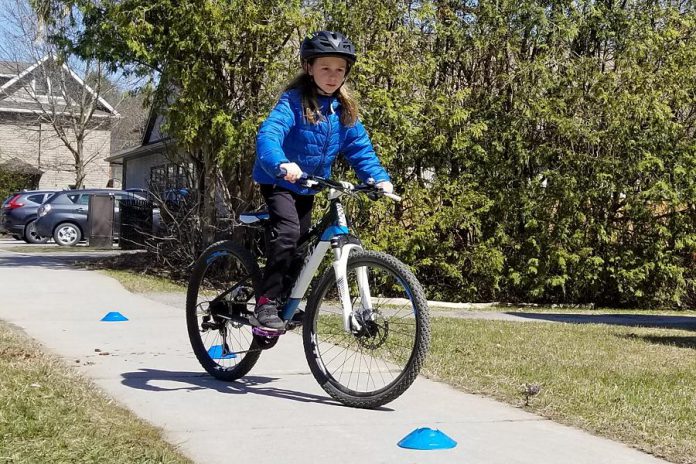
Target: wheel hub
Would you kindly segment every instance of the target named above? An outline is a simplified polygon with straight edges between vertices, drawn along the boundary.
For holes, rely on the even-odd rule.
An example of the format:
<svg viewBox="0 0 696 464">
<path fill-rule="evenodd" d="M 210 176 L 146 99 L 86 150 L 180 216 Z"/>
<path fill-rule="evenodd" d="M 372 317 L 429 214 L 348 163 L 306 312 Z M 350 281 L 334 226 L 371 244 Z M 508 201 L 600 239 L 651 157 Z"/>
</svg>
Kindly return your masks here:
<svg viewBox="0 0 696 464">
<path fill-rule="evenodd" d="M 367 318 L 362 315 L 357 317 L 360 323 L 360 329 L 354 333 L 359 344 L 363 347 L 369 349 L 376 349 L 383 345 L 387 338 L 389 330 L 389 324 L 380 314 L 375 311 L 372 311 L 369 318 Z"/>
</svg>

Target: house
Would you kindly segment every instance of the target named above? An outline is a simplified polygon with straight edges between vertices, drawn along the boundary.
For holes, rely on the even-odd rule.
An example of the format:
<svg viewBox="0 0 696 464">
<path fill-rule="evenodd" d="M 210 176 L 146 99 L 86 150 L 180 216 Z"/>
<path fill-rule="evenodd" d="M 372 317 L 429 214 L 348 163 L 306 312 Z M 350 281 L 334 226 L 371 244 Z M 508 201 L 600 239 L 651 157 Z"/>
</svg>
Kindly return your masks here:
<svg viewBox="0 0 696 464">
<path fill-rule="evenodd" d="M 173 139 L 162 132 L 163 117 L 155 111 L 150 111 L 141 146 L 124 149 L 108 157 L 107 161 L 111 163 L 116 185 L 122 188 L 138 189 L 145 189 L 160 193 L 173 189 L 190 188 L 193 184 L 193 167 L 187 155 L 179 149 Z"/>
<path fill-rule="evenodd" d="M 82 156 L 85 161 L 83 187 L 105 187 L 114 176 L 111 165 L 106 159 L 110 153 L 111 126 L 119 117 L 118 112 L 66 65 L 58 63 L 54 57 L 47 56 L 35 63 L 9 62 L 0 62 L 0 167 L 6 170 L 21 169 L 26 171 L 28 166 L 34 167 L 34 182 L 26 188 L 59 189 L 73 187 L 76 182 L 76 164 L 74 155 L 58 135 L 56 125 L 63 131 L 65 140 L 74 145 L 74 133 L 71 127 L 79 110 L 79 103 L 85 95 L 94 103 L 94 112 L 86 127 Z"/>
</svg>

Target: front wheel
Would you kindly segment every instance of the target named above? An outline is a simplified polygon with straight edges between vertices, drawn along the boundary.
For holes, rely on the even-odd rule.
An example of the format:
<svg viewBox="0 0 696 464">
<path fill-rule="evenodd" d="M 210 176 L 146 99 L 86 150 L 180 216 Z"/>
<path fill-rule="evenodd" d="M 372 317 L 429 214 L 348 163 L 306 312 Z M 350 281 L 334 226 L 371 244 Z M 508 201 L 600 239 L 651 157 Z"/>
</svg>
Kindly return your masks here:
<svg viewBox="0 0 696 464">
<path fill-rule="evenodd" d="M 261 276 L 259 268 L 254 258 L 248 251 L 231 241 L 221 241 L 210 246 L 203 252 L 194 265 L 187 292 L 186 309 L 186 319 L 189 338 L 195 355 L 205 370 L 219 380 L 232 381 L 240 378 L 248 373 L 258 360 L 263 346 L 264 340 L 252 334 L 250 326 L 245 323 L 245 318 L 254 311 L 255 297 L 259 289 Z"/>
<path fill-rule="evenodd" d="M 363 408 L 376 408 L 397 398 L 411 385 L 419 373 L 428 351 L 430 336 L 428 308 L 423 289 L 415 277 L 405 265 L 390 255 L 376 252 L 361 251 L 350 254 L 347 267 L 347 282 L 352 308 L 350 331 L 344 330 L 343 314 L 334 269 L 328 268 L 308 301 L 303 329 L 303 341 L 306 357 L 314 377 L 329 395 L 348 406 Z"/>
<path fill-rule="evenodd" d="M 79 242 L 82 237 L 81 229 L 76 225 L 72 223 L 61 223 L 55 228 L 53 236 L 54 240 L 58 245 L 63 246 L 75 246 Z"/>
</svg>

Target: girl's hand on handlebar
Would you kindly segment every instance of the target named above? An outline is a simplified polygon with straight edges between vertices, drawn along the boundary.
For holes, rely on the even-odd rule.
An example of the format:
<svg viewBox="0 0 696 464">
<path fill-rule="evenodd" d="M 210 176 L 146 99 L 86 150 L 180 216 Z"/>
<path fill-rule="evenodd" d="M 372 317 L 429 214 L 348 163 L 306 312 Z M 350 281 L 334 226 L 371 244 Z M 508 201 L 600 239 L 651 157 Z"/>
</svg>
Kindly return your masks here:
<svg viewBox="0 0 696 464">
<path fill-rule="evenodd" d="M 302 177 L 303 172 L 301 168 L 295 163 L 283 163 L 279 165 L 280 170 L 285 172 L 284 180 L 294 183 Z"/>
</svg>

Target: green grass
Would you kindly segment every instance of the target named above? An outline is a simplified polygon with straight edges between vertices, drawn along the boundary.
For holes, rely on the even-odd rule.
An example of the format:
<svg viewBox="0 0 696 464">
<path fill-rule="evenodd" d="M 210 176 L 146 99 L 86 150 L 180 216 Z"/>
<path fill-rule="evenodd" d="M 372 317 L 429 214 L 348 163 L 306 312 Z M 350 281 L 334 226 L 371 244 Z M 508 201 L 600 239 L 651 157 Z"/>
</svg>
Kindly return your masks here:
<svg viewBox="0 0 696 464">
<path fill-rule="evenodd" d="M 582 325 L 469 320 L 434 318 L 433 323 L 433 343 L 424 373 L 468 392 L 482 394 L 519 406 L 559 422 L 575 426 L 627 444 L 677 463 L 696 463 L 696 334 L 690 331 L 625 327 L 591 324 Z M 525 405 L 524 385 L 541 386 L 540 392 Z"/>
<path fill-rule="evenodd" d="M 675 310 L 655 309 L 633 308 L 607 308 L 603 307 L 593 308 L 582 307 L 578 308 L 569 307 L 535 306 L 502 305 L 496 306 L 486 306 L 470 308 L 458 309 L 437 306 L 437 304 L 430 304 L 429 308 L 434 315 L 444 314 L 450 312 L 485 312 L 516 313 L 532 313 L 575 314 L 592 315 L 609 314 L 613 315 L 620 314 L 645 315 L 693 316 L 696 316 L 696 310 Z"/>
<path fill-rule="evenodd" d="M 124 408 L 118 406 L 97 391 L 96 387 L 53 357 L 42 353 L 36 344 L 5 324 L 0 324 L 0 440 L 0 463 L 24 463 L 191 463 L 178 453 L 173 446 L 163 441 L 158 430 L 138 419 Z"/>
<path fill-rule="evenodd" d="M 128 290 L 135 293 L 139 293 L 160 292 L 164 293 L 175 292 L 186 292 L 186 286 L 173 282 L 169 279 L 142 274 L 136 274 L 130 271 L 105 269 L 101 269 L 100 272 L 117 280 Z"/>
</svg>

